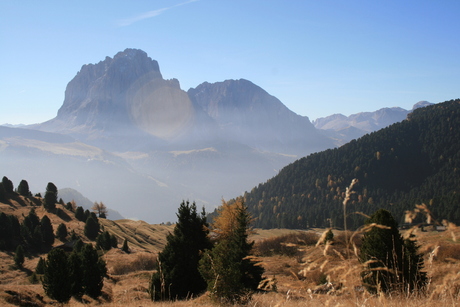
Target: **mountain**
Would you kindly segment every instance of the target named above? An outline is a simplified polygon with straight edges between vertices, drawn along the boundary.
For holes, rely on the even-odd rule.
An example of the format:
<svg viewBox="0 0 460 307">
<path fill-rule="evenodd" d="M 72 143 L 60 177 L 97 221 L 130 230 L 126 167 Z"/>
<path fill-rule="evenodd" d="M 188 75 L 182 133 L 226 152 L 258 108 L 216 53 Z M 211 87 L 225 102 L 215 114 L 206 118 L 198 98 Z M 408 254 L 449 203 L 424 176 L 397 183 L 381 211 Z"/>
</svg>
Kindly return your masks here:
<svg viewBox="0 0 460 307">
<path fill-rule="evenodd" d="M 318 151 L 332 146 L 332 142 L 318 133 L 307 117 L 301 116 L 291 111 L 279 100 L 248 80 L 241 79 L 239 80 L 228 80 L 211 84 L 206 82 L 188 91 L 189 96 L 194 103 L 202 108 L 211 118 L 215 120 L 222 131 L 225 139 L 243 143 L 261 150 L 303 156 L 307 152 Z"/>
<path fill-rule="evenodd" d="M 299 116 L 288 109 L 277 99 L 250 81 L 244 80 L 229 80 L 212 84 L 206 82 L 186 92 L 181 89 L 178 79 L 164 80 L 157 63 L 141 50 L 127 49 L 96 64 L 85 64 L 66 87 L 64 101 L 55 118 L 40 124 L 32 125 L 18 131 L 27 131 L 28 136 L 1 139 L 4 148 L 0 150 L 0 167 L 6 176 L 16 182 L 27 177 L 33 191 L 41 191 L 50 180 L 58 187 L 68 187 L 79 191 L 91 199 L 102 201 L 125 216 L 157 223 L 175 220 L 175 210 L 182 200 L 196 201 L 198 206 L 205 205 L 208 211 L 219 205 L 222 198 L 227 199 L 240 194 L 247 188 L 274 176 L 281 168 L 302 156 L 334 146 L 331 140 L 317 132 L 307 117 Z M 51 138 L 47 142 L 37 142 L 33 133 L 41 133 Z"/>
<path fill-rule="evenodd" d="M 457 173 L 460 168 L 460 136 L 458 128 L 460 124 L 460 99 L 415 109 L 405 120 L 347 143 L 339 148 L 331 149 L 304 157 L 285 167 L 273 178 L 247 192 L 244 196 L 251 212 L 256 219 L 254 227 L 271 228 L 339 227 L 343 227 L 343 209 L 346 189 L 356 177 L 358 184 L 353 187 L 350 201 L 345 208 L 349 214 L 347 221 L 348 227 L 357 227 L 362 225 L 362 216 L 352 212 L 358 212 L 370 215 L 379 208 L 384 208 L 392 212 L 396 219 L 404 223 L 406 210 L 414 210 L 416 205 L 426 204 L 431 216 L 438 221 L 446 220 L 456 223 L 460 223 L 460 178 Z M 425 221 L 419 218 L 418 222 Z"/>
<path fill-rule="evenodd" d="M 431 103 L 424 101 L 420 101 L 413 106 L 412 110 L 406 110 L 399 107 L 387 108 L 383 108 L 373 112 L 363 112 L 347 116 L 340 114 L 334 114 L 323 118 L 319 118 L 313 121 L 315 128 L 322 130 L 324 134 L 336 140 L 336 144 L 340 146 L 354 139 L 356 139 L 368 133 L 376 131 L 395 123 L 399 122 L 405 119 L 409 113 L 416 109 L 430 105 Z"/>
</svg>

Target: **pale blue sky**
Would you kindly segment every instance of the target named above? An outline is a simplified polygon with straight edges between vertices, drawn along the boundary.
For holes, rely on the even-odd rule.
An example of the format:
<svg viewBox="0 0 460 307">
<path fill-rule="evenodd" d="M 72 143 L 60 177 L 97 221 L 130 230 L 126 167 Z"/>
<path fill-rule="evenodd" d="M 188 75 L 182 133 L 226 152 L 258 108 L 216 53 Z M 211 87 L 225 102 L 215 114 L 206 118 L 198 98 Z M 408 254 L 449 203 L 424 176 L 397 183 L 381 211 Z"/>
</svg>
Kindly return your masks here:
<svg viewBox="0 0 460 307">
<path fill-rule="evenodd" d="M 118 1 L 29 1 L 1 0 L 0 6 L 0 123 L 27 124 L 45 121 L 54 117 L 63 102 L 66 84 L 77 74 L 83 64 L 96 63 L 127 48 L 141 48 L 153 59 L 158 61 L 164 78 L 178 78 L 184 91 L 205 81 L 212 82 L 243 78 L 250 80 L 281 100 L 291 110 L 312 120 L 335 113 L 349 114 L 395 106 L 410 109 L 414 103 L 424 99 L 435 103 L 460 97 L 460 0 L 416 1 L 352 1 L 307 0 L 303 1 L 210 0 Z"/>
</svg>

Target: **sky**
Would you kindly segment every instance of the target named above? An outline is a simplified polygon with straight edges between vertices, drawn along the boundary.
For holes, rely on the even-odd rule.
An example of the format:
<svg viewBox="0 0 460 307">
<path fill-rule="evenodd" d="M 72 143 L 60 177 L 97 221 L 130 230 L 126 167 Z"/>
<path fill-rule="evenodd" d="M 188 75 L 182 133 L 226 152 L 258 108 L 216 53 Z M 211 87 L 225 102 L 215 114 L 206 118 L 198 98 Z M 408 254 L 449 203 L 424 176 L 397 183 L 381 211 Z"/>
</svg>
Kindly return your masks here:
<svg viewBox="0 0 460 307">
<path fill-rule="evenodd" d="M 282 101 L 289 109 L 312 120 L 337 113 L 346 115 L 396 106 L 409 109 L 421 99 L 436 103 L 460 97 L 460 0 L 415 1 L 293 0 L 287 1 L 231 0 L 65 1 L 1 0 L 0 5 L 0 124 L 29 124 L 42 122 L 55 117 L 64 100 L 66 86 L 84 64 L 97 63 L 127 48 L 141 49 L 158 62 L 164 79 L 177 78 L 185 91 L 202 83 L 244 78 L 251 81 Z"/>
</svg>

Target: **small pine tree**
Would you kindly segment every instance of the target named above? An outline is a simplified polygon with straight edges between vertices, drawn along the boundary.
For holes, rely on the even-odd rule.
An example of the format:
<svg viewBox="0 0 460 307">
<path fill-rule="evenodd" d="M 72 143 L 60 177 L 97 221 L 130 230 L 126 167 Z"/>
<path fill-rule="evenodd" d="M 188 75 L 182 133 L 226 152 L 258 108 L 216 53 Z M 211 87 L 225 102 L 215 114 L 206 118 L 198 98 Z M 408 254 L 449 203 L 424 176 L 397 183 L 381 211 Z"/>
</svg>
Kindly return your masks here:
<svg viewBox="0 0 460 307">
<path fill-rule="evenodd" d="M 58 248 L 50 251 L 48 255 L 45 267 L 45 273 L 43 277 L 43 287 L 47 295 L 51 298 L 56 300 L 61 303 L 65 303 L 69 301 L 71 296 L 71 281 L 69 277 L 69 268 L 67 256 L 63 250 Z"/>
<path fill-rule="evenodd" d="M 8 196 L 5 188 L 3 183 L 1 181 L 0 184 L 0 201 L 5 202 L 7 201 L 9 197 Z"/>
<path fill-rule="evenodd" d="M 11 180 L 7 179 L 9 178 L 5 176 L 2 179 L 2 183 L 6 193 L 9 194 L 13 193 L 14 191 L 14 186 Z"/>
<path fill-rule="evenodd" d="M 363 238 L 359 256 L 359 261 L 365 265 L 365 269 L 362 273 L 363 282 L 368 290 L 373 293 L 380 291 L 387 293 L 393 291 L 406 291 L 411 292 L 415 290 L 421 290 L 426 283 L 426 273 L 422 272 L 423 264 L 423 257 L 416 252 L 418 248 L 414 240 L 403 240 L 399 232 L 396 222 L 390 212 L 381 208 L 373 214 L 366 222 L 367 227 L 372 227 L 371 230 L 365 233 Z"/>
<path fill-rule="evenodd" d="M 22 268 L 25 260 L 24 251 L 24 249 L 22 245 L 18 245 L 15 251 L 14 260 L 15 266 L 18 268 Z"/>
<path fill-rule="evenodd" d="M 23 196 L 27 196 L 26 197 L 31 195 L 29 188 L 28 182 L 25 180 L 21 180 L 21 181 L 18 187 L 18 193 Z"/>
<path fill-rule="evenodd" d="M 81 298 L 84 293 L 83 279 L 82 257 L 80 251 L 75 249 L 70 255 L 68 259 L 69 271 L 69 278 L 71 281 L 71 293 L 73 297 Z"/>
<path fill-rule="evenodd" d="M 75 211 L 75 218 L 78 220 L 83 222 L 86 221 L 86 217 L 84 211 L 84 209 L 80 206 L 78 206 Z"/>
<path fill-rule="evenodd" d="M 104 231 L 104 232 L 98 235 L 96 239 L 96 247 L 97 249 L 101 249 L 107 251 L 111 249 L 112 247 L 111 236 L 109 232 L 108 231 Z"/>
<path fill-rule="evenodd" d="M 128 243 L 127 239 L 125 239 L 122 246 L 121 250 L 126 253 L 129 253 L 130 251 L 128 244 Z"/>
<path fill-rule="evenodd" d="M 150 294 L 152 300 L 166 300 L 181 299 L 202 293 L 206 288 L 206 282 L 200 274 L 198 270 L 198 265 L 201 253 L 212 246 L 207 235 L 208 234 L 206 218 L 204 210 L 201 215 L 197 213 L 195 203 L 182 202 L 179 208 L 177 216 L 178 220 L 173 232 L 167 236 L 167 243 L 163 250 L 159 253 L 158 260 L 159 270 L 152 275 L 150 286 Z"/>
<path fill-rule="evenodd" d="M 93 298 L 99 297 L 102 293 L 103 279 L 106 274 L 106 269 L 105 262 L 101 259 L 99 257 L 96 249 L 93 248 L 91 244 L 85 244 L 81 252 L 82 264 L 82 281 L 84 293 Z"/>
<path fill-rule="evenodd" d="M 40 257 L 36 267 L 35 269 L 35 273 L 41 275 L 43 275 L 45 271 L 45 260 L 41 257 Z"/>
<path fill-rule="evenodd" d="M 41 220 L 40 222 L 40 226 L 42 233 L 43 242 L 47 247 L 51 247 L 54 243 L 54 238 L 55 240 L 54 234 L 54 230 L 50 220 L 47 215 L 44 215 Z"/>
<path fill-rule="evenodd" d="M 100 230 L 100 226 L 98 222 L 91 216 L 89 216 L 89 217 L 86 221 L 84 229 L 84 233 L 87 238 L 91 240 L 95 240 Z"/>
<path fill-rule="evenodd" d="M 113 248 L 117 248 L 118 246 L 118 240 L 116 236 L 115 235 L 111 235 L 110 240 L 112 249 Z"/>
<path fill-rule="evenodd" d="M 54 212 L 56 208 L 57 198 L 58 193 L 57 188 L 52 182 L 49 182 L 46 188 L 46 191 L 43 204 L 46 211 L 50 212 Z"/>
<path fill-rule="evenodd" d="M 64 223 L 60 223 L 58 227 L 56 232 L 56 236 L 59 240 L 63 242 L 65 241 L 68 234 L 67 228 L 65 224 Z"/>
</svg>

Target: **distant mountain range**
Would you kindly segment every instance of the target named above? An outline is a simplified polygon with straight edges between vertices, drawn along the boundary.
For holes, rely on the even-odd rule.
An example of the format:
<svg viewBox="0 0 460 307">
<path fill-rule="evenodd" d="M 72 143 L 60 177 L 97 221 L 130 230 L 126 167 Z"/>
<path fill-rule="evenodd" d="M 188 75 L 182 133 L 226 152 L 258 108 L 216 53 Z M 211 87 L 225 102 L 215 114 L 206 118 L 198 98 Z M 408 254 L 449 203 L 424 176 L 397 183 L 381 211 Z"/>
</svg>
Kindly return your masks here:
<svg viewBox="0 0 460 307">
<path fill-rule="evenodd" d="M 354 139 L 356 139 L 368 133 L 376 131 L 403 120 L 406 119 L 407 115 L 417 108 L 425 107 L 432 104 L 426 101 L 420 101 L 413 106 L 412 110 L 406 110 L 399 107 L 387 108 L 383 108 L 373 112 L 363 112 L 347 116 L 340 114 L 334 114 L 323 118 L 319 118 L 313 121 L 315 128 L 322 130 L 324 134 L 335 140 L 337 145 L 342 145 Z"/>
<path fill-rule="evenodd" d="M 196 201 L 199 206 L 205 205 L 208 211 L 219 205 L 222 198 L 229 199 L 276 175 L 281 168 L 301 157 L 337 146 L 340 142 L 312 124 L 307 117 L 295 114 L 280 101 L 250 81 L 242 79 L 211 83 L 205 82 L 187 91 L 181 90 L 178 79 L 164 80 L 157 63 L 140 50 L 127 49 L 96 64 L 86 64 L 67 85 L 64 101 L 55 118 L 43 123 L 20 128 L 0 127 L 0 168 L 8 178 L 17 183 L 22 179 L 27 179 L 32 191 L 42 191 L 49 180 L 61 188 L 71 188 L 77 190 L 90 199 L 101 201 L 124 216 L 137 218 L 156 223 L 175 220 L 176 209 L 182 200 Z M 316 126 L 321 121 L 323 127 L 337 127 L 323 119 L 315 121 Z"/>
</svg>

